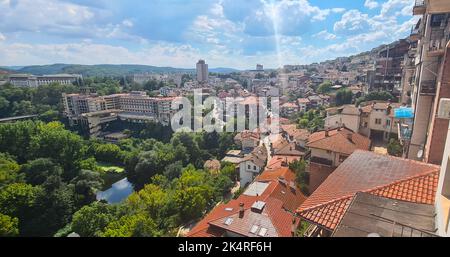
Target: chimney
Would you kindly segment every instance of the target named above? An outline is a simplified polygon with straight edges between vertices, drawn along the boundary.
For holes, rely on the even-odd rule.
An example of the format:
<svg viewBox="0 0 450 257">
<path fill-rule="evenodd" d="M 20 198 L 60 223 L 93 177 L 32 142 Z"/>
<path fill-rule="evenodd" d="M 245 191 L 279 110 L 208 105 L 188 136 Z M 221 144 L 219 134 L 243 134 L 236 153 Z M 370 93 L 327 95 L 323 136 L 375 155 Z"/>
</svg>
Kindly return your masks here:
<svg viewBox="0 0 450 257">
<path fill-rule="evenodd" d="M 325 131 L 325 137 L 329 137 L 329 130 L 328 127 Z"/>
<path fill-rule="evenodd" d="M 239 218 L 243 218 L 244 216 L 244 210 L 245 212 L 244 207 L 244 203 L 241 202 L 239 205 Z"/>
</svg>

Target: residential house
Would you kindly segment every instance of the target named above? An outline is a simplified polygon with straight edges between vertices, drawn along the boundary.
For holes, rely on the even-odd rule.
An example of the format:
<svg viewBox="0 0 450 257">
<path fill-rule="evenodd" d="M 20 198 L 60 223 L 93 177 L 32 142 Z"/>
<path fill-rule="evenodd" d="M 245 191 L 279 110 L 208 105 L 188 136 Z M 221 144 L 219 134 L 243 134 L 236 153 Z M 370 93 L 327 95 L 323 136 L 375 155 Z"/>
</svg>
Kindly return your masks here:
<svg viewBox="0 0 450 257">
<path fill-rule="evenodd" d="M 398 128 L 399 120 L 394 118 L 394 109 L 398 108 L 403 105 L 399 103 L 377 102 L 372 102 L 365 106 L 361 107 L 362 112 L 360 121 L 361 123 L 359 132 L 364 135 L 374 140 L 379 141 L 388 141 L 392 137 L 398 137 Z"/>
<path fill-rule="evenodd" d="M 288 102 L 281 105 L 280 110 L 281 111 L 280 113 L 282 117 L 291 117 L 295 114 L 299 112 L 299 107 L 296 103 L 290 102 Z"/>
<path fill-rule="evenodd" d="M 331 129 L 344 126 L 354 131 L 355 132 L 359 132 L 360 122 L 360 118 L 361 112 L 359 108 L 352 105 L 344 105 L 344 106 L 329 108 L 326 110 L 327 116 L 325 119 L 325 126 L 324 124 L 325 129 Z"/>
<path fill-rule="evenodd" d="M 307 98 L 299 98 L 298 100 L 297 98 L 297 103 L 299 107 L 299 111 L 301 112 L 305 112 L 309 110 L 310 104 L 310 100 Z"/>
<path fill-rule="evenodd" d="M 259 133 L 246 130 L 241 132 L 234 137 L 234 142 L 242 147 L 242 150 L 250 151 L 257 147 L 260 143 L 261 138 Z"/>
<path fill-rule="evenodd" d="M 306 198 L 301 192 L 295 183 L 295 174 L 287 168 L 280 168 L 280 169 L 263 172 L 238 198 L 227 203 L 218 205 L 198 223 L 194 227 L 187 235 L 189 237 L 291 237 L 296 235 L 296 230 L 299 220 L 294 214 L 295 210 L 304 202 Z"/>
<path fill-rule="evenodd" d="M 246 155 L 242 160 L 239 166 L 239 178 L 241 189 L 245 187 L 253 181 L 257 175 L 258 175 L 263 171 L 267 161 L 268 156 L 267 149 L 264 145 L 255 148 L 252 152 Z"/>
<path fill-rule="evenodd" d="M 309 140 L 306 146 L 310 149 L 311 155 L 309 168 L 310 176 L 310 191 L 313 192 L 331 173 L 355 151 L 359 149 L 362 150 L 370 150 L 371 143 L 370 139 L 345 127 L 341 127 L 330 130 L 320 131 L 312 134 L 309 138 Z"/>
<path fill-rule="evenodd" d="M 290 142 L 294 142 L 298 147 L 302 148 L 306 148 L 306 144 L 310 135 L 309 131 L 305 129 L 299 129 L 296 124 L 289 124 L 287 125 L 281 125 L 281 134 L 282 132 L 284 138 L 288 140 Z"/>
</svg>

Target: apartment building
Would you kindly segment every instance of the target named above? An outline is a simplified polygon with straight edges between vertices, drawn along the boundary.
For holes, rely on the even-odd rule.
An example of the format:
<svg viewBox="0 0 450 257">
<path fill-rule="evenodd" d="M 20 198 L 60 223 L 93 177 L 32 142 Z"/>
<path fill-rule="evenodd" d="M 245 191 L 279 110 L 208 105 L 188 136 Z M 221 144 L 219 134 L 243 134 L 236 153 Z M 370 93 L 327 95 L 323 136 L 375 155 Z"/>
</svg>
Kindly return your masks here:
<svg viewBox="0 0 450 257">
<path fill-rule="evenodd" d="M 355 132 L 358 132 L 360 127 L 361 110 L 353 105 L 344 105 L 344 106 L 329 108 L 327 110 L 327 116 L 325 119 L 325 123 L 324 127 L 327 129 L 331 129 L 339 127 L 344 126 L 350 129 Z"/>
<path fill-rule="evenodd" d="M 405 54 L 409 51 L 409 41 L 404 39 L 398 41 L 391 44 L 384 46 L 380 51 L 379 49 L 378 55 L 375 61 L 374 68 L 369 72 L 371 72 L 369 83 L 369 87 L 371 91 L 387 91 L 397 95 L 401 90 L 402 66 Z"/>
<path fill-rule="evenodd" d="M 376 141 L 389 141 L 390 138 L 398 138 L 398 125 L 401 121 L 395 117 L 395 109 L 399 108 L 403 105 L 399 103 L 377 102 L 373 102 L 361 107 L 360 128 L 358 132 Z"/>
<path fill-rule="evenodd" d="M 411 132 L 411 139 L 407 155 L 409 159 L 422 160 L 436 164 L 441 164 L 448 122 L 447 120 L 443 120 L 436 117 L 438 103 L 441 98 L 450 96 L 449 83 L 450 85 L 450 53 L 448 44 L 450 37 L 450 1 L 444 0 L 416 0 L 413 11 L 414 15 L 421 16 L 420 22 L 413 31 L 411 38 L 417 39 L 417 52 L 415 62 L 415 74 L 412 85 L 411 95 L 415 116 Z"/>
<path fill-rule="evenodd" d="M 138 122 L 157 121 L 165 125 L 170 124 L 170 120 L 175 111 L 171 109 L 171 104 L 174 98 L 166 97 L 150 97 L 144 92 L 137 91 L 135 92 L 103 96 L 99 96 L 95 94 L 63 94 L 64 113 L 69 120 L 70 125 L 88 125 L 91 134 L 97 134 L 100 130 L 99 125 L 113 121 L 112 117 L 131 122 Z"/>
<path fill-rule="evenodd" d="M 77 81 L 77 80 L 83 76 L 80 75 L 62 74 L 37 76 L 26 74 L 11 74 L 8 79 L 9 83 L 15 86 L 20 87 L 37 87 L 42 85 L 46 85 L 56 83 L 63 85 L 70 85 Z"/>
</svg>

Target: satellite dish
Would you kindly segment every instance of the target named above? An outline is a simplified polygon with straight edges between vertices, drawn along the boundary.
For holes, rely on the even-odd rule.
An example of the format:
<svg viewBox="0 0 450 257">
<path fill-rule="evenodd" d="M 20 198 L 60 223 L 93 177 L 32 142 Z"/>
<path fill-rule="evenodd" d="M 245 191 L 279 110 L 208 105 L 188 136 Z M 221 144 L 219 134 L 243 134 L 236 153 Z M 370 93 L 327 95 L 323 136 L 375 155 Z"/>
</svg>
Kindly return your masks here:
<svg viewBox="0 0 450 257">
<path fill-rule="evenodd" d="M 423 156 L 423 152 L 424 154 L 423 150 L 419 150 L 417 154 L 418 159 L 419 158 L 422 158 Z"/>
</svg>

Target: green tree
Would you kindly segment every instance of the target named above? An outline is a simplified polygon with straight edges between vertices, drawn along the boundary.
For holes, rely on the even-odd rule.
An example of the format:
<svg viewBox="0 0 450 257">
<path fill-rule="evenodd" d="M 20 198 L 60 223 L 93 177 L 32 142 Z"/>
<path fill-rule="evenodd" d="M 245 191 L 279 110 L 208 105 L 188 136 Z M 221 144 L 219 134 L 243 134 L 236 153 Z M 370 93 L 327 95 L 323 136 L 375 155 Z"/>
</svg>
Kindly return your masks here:
<svg viewBox="0 0 450 257">
<path fill-rule="evenodd" d="M 331 81 L 324 81 L 324 82 L 320 84 L 317 90 L 318 93 L 324 94 L 329 92 L 333 89 L 332 88 L 333 85 Z"/>
<path fill-rule="evenodd" d="M 352 102 L 353 94 L 352 96 L 352 91 L 348 89 L 341 89 L 337 91 L 336 96 L 336 104 L 337 106 L 341 106 L 347 104 L 351 104 Z"/>
<path fill-rule="evenodd" d="M 388 150 L 389 155 L 400 157 L 402 156 L 403 152 L 403 148 L 399 141 L 395 139 L 390 139 L 389 143 L 387 147 L 387 152 Z"/>
<path fill-rule="evenodd" d="M 159 232 L 155 223 L 151 218 L 144 214 L 138 214 L 134 215 L 126 215 L 120 218 L 119 220 L 111 222 L 106 228 L 104 233 L 102 233 L 102 237 L 155 237 L 160 236 L 160 232 Z"/>
<path fill-rule="evenodd" d="M 298 160 L 289 164 L 289 168 L 296 173 L 296 180 L 302 192 L 307 195 L 309 194 L 309 174 L 306 170 L 306 162 L 303 160 Z"/>
<path fill-rule="evenodd" d="M 117 208 L 113 206 L 100 202 L 95 202 L 91 204 L 84 206 L 73 215 L 72 224 L 72 230 L 78 234 L 83 237 L 94 237 L 101 236 L 105 229 L 108 225 L 110 223 L 118 218 Z"/>
<path fill-rule="evenodd" d="M 42 158 L 30 161 L 25 164 L 21 166 L 20 172 L 25 175 L 26 182 L 34 186 L 38 185 L 42 185 L 51 175 L 61 176 L 62 172 L 62 168 L 56 164 L 49 158 Z"/>
<path fill-rule="evenodd" d="M 19 235 L 18 220 L 18 218 L 8 216 L 0 213 L 0 237 L 14 237 Z"/>
<path fill-rule="evenodd" d="M 20 167 L 14 159 L 9 154 L 1 153 L 0 154 L 0 189 L 4 186 L 8 185 L 8 184 L 24 182 L 24 180 L 23 175 L 19 173 Z"/>
</svg>

